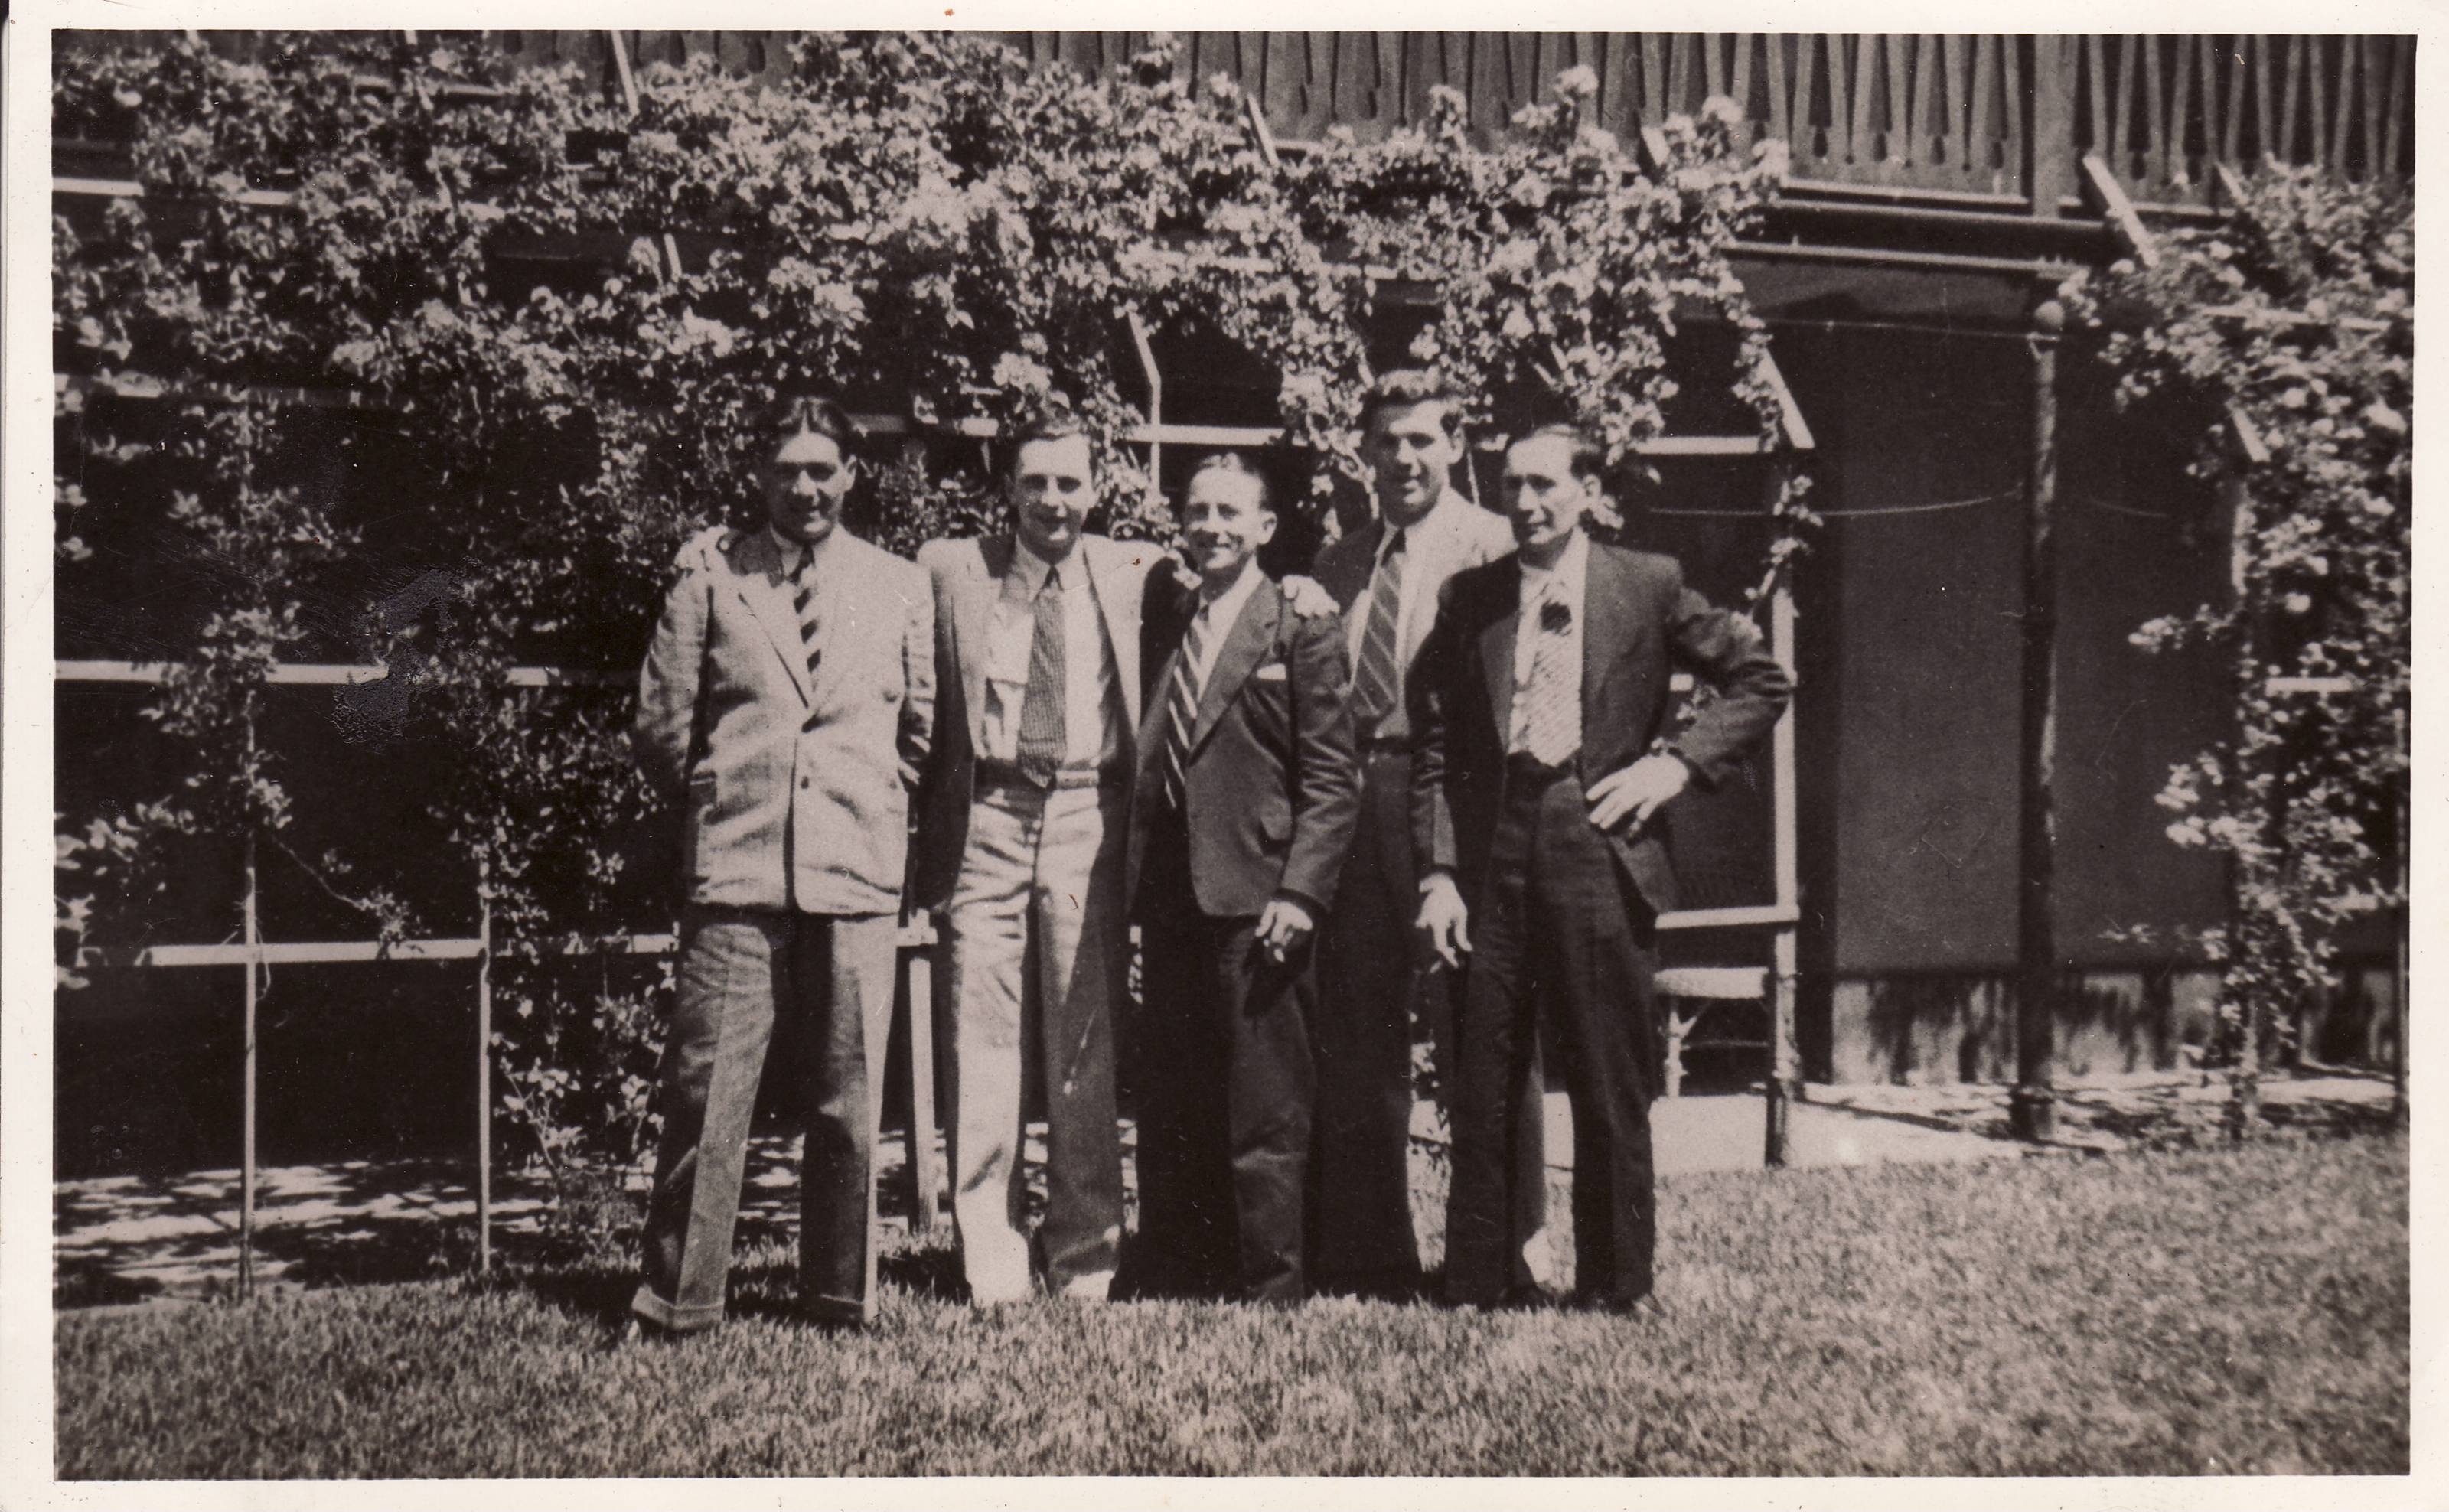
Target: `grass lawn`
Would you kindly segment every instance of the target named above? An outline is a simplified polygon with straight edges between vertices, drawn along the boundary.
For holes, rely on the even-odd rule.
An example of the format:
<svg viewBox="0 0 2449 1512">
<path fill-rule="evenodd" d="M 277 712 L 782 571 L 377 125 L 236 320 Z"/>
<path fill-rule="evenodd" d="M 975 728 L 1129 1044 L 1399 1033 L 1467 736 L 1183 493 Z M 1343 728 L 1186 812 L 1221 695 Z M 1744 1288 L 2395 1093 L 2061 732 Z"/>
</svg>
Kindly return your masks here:
<svg viewBox="0 0 2449 1512">
<path fill-rule="evenodd" d="M 788 1254 L 773 1247 L 742 1255 L 736 1318 L 716 1335 L 665 1347 L 612 1342 L 630 1278 L 606 1269 L 280 1295 L 263 1301 L 63 1313 L 57 1324 L 58 1475 L 72 1478 L 1138 1473 L 2064 1474 L 2405 1473 L 2409 1456 L 2408 1154 L 2402 1138 L 2276 1141 L 2247 1150 L 1695 1177 L 1664 1187 L 1660 1318 L 1622 1319 L 1320 1301 L 1291 1313 L 1175 1303 L 1038 1304 L 977 1314 L 939 1295 L 949 1258 L 939 1248 L 897 1254 L 877 1330 L 838 1338 L 790 1319 Z"/>
</svg>

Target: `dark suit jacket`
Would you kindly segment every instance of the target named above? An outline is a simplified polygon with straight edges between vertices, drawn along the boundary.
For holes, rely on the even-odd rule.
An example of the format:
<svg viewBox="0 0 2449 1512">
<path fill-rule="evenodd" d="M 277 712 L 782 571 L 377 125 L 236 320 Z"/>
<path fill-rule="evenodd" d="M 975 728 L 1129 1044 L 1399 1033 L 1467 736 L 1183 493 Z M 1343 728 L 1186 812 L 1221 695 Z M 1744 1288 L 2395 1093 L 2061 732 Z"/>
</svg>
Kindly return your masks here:
<svg viewBox="0 0 2449 1512">
<path fill-rule="evenodd" d="M 1201 912 L 1218 919 L 1257 915 L 1279 894 L 1301 900 L 1320 918 L 1329 906 L 1359 813 L 1358 779 L 1341 621 L 1295 615 L 1275 583 L 1260 582 L 1219 648 L 1201 699 L 1185 774 L 1189 874 Z M 1157 669 L 1146 687 L 1126 871 L 1127 895 L 1136 903 L 1149 833 L 1164 800 L 1162 775 L 1171 681 L 1184 635 L 1197 608 L 1196 592 L 1167 571 L 1147 580 L 1141 666 Z"/>
<path fill-rule="evenodd" d="M 1010 533 L 980 539 L 946 539 L 928 542 L 916 555 L 933 586 L 936 732 L 920 791 L 918 836 L 911 851 L 910 905 L 915 909 L 938 909 L 949 903 L 966 850 L 978 756 L 984 745 L 986 672 L 994 609 L 1016 547 Z M 1123 700 L 1124 761 L 1130 762 L 1129 741 L 1139 721 L 1142 595 L 1151 570 L 1170 565 L 1170 557 L 1143 542 L 1121 542 L 1090 534 L 1075 545 L 1087 565 Z"/>
<path fill-rule="evenodd" d="M 1671 669 L 1683 666 L 1714 684 L 1721 694 L 1668 749 L 1682 756 L 1702 787 L 1712 788 L 1774 727 L 1791 695 L 1791 677 L 1768 653 L 1758 627 L 1742 616 L 1713 607 L 1683 584 L 1681 568 L 1671 558 L 1591 543 L 1585 596 L 1582 744 L 1575 772 L 1585 789 L 1642 756 L 1668 729 Z M 1447 585 L 1437 622 L 1415 670 L 1409 697 L 1414 729 L 1413 829 L 1422 866 L 1452 869 L 1467 902 L 1475 903 L 1485 874 L 1504 782 L 1521 579 L 1517 554 L 1457 574 Z M 1610 836 L 1621 871 L 1655 912 L 1669 911 L 1677 899 L 1663 813 L 1629 840 L 1619 832 Z"/>
</svg>

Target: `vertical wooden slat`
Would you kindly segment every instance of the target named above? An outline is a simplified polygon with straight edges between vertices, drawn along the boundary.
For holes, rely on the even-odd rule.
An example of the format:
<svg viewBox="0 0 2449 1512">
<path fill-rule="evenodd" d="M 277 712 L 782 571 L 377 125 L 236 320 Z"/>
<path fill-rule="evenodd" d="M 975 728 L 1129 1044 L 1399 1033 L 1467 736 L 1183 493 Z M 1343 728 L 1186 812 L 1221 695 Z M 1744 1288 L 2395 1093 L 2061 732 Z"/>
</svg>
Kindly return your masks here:
<svg viewBox="0 0 2449 1512">
<path fill-rule="evenodd" d="M 489 862 L 480 858 L 477 888 L 478 924 L 477 981 L 475 1005 L 476 1158 L 475 1191 L 476 1267 L 479 1274 L 489 1273 L 491 1258 L 492 1193 L 492 1111 L 490 1048 L 492 1018 L 492 897 Z"/>
<path fill-rule="evenodd" d="M 1371 74 L 1376 57 L 1376 41 L 1367 33 L 1346 31 L 1333 35 L 1333 80 L 1331 112 L 1333 120 L 1350 124 L 1358 131 L 1375 140 L 1370 128 L 1379 124 L 1379 104 L 1373 93 Z"/>
<path fill-rule="evenodd" d="M 1503 119 L 1509 123 L 1513 113 L 1521 106 L 1541 101 L 1547 96 L 1554 73 L 1542 67 L 1540 59 L 1552 33 L 1520 34 L 1507 33 L 1504 44 L 1508 89 L 1502 111 Z"/>
<path fill-rule="evenodd" d="M 258 1098 L 258 1030 L 261 963 L 251 954 L 243 968 L 242 1066 L 242 1133 L 238 1294 L 242 1301 L 251 1297 L 254 1278 L 253 1254 L 256 1220 Z M 251 832 L 245 845 L 242 930 L 244 943 L 250 947 L 260 945 L 257 839 Z M 248 742 L 252 744 L 252 718 L 248 722 Z"/>
<path fill-rule="evenodd" d="M 2131 40 L 2136 65 L 2141 69 L 2144 99 L 2142 129 L 2149 134 L 2149 140 L 2135 142 L 2143 164 L 2135 178 L 2155 187 L 2169 182 L 2167 112 L 2165 108 L 2159 37 L 2139 35 Z"/>
<path fill-rule="evenodd" d="M 1910 71 L 1905 89 L 1906 105 L 1902 150 L 1899 154 L 1892 138 L 1891 157 L 1900 156 L 1914 164 L 1930 163 L 1930 118 L 1935 81 L 1936 48 L 1934 36 L 1906 37 L 1899 35 L 1899 46 L 1910 51 Z"/>
<path fill-rule="evenodd" d="M 2115 161 L 2115 146 L 2111 138 L 2112 110 L 2109 94 L 2110 84 L 2108 40 L 2097 33 L 2082 38 L 2076 45 L 2086 64 L 2083 71 L 2089 98 L 2088 140 L 2082 144 L 2110 161 Z"/>
<path fill-rule="evenodd" d="M 1476 32 L 1469 34 L 1471 52 L 1468 92 L 1471 98 L 1473 124 L 1476 130 L 1493 135 L 1504 127 L 1507 112 L 1505 99 L 1508 89 L 1506 48 L 1507 33 Z"/>
<path fill-rule="evenodd" d="M 1913 102 L 1913 40 L 1907 33 L 1886 33 L 1887 86 L 1884 99 L 1886 126 L 1884 160 L 1893 165 L 1912 161 L 1912 137 L 1918 126 L 1908 119 L 1900 119 L 1900 114 L 1911 109 Z"/>
<path fill-rule="evenodd" d="M 2225 95 L 2218 148 L 2219 159 L 2232 167 L 2240 167 L 2241 131 L 2246 113 L 2244 95 L 2248 83 L 2248 73 L 2242 51 L 2242 38 L 2232 38 L 2226 46 L 2211 38 L 2209 43 L 2228 83 Z"/>
<path fill-rule="evenodd" d="M 1753 81 L 1753 57 L 1756 44 L 1773 43 L 1775 39 L 1759 37 L 1749 31 L 1731 34 L 1733 50 L 1729 92 L 1746 124 L 1764 123 L 1769 119 L 1767 110 L 1755 112 L 1752 104 Z M 1758 137 L 1759 131 L 1747 132 L 1747 137 Z"/>
<path fill-rule="evenodd" d="M 2402 124 L 2412 113 L 2412 67 L 2416 41 L 2412 36 L 2391 39 L 2393 62 L 2389 76 L 2389 94 L 2385 115 L 2386 124 L 2381 161 L 2382 174 L 2394 176 L 2401 171 L 2401 143 L 2406 132 Z"/>
<path fill-rule="evenodd" d="M 2068 39 L 2044 33 L 2034 37 L 2033 110 L 2029 124 L 2031 176 L 2027 188 L 2034 216 L 2050 218 L 2060 216 L 2062 200 L 2073 180 L 2074 151 L 2072 130 L 2073 53 Z"/>
<path fill-rule="evenodd" d="M 1642 124 L 1654 125 L 1662 123 L 1674 107 L 1668 98 L 1666 70 L 1658 33 L 1645 31 L 1638 36 L 1643 87 L 1640 120 Z"/>
<path fill-rule="evenodd" d="M 2191 112 L 2194 49 L 2189 47 L 2184 36 L 2168 39 L 2173 57 L 2173 71 L 2169 110 L 2163 131 L 2161 152 L 2164 167 L 2162 181 L 2172 185 L 2189 185 L 2192 182 L 2188 155 L 2188 128 Z"/>
<path fill-rule="evenodd" d="M 1309 93 L 1309 33 L 1279 32 L 1264 34 L 1265 82 L 1263 99 L 1269 124 L 1281 135 L 1301 135 Z"/>
<path fill-rule="evenodd" d="M 1606 33 L 1601 41 L 1606 64 L 1600 70 L 1602 79 L 1601 118 L 1604 128 L 1629 142 L 1642 120 L 1635 60 L 1636 41 L 1629 33 Z"/>
<path fill-rule="evenodd" d="M 2366 182 L 2376 182 L 2380 180 L 2381 144 L 2384 82 L 2389 77 L 2387 52 L 2389 38 L 2368 37 L 2361 41 L 2360 95 L 2362 101 L 2363 128 L 2362 177 Z"/>
<path fill-rule="evenodd" d="M 1784 63 L 1785 35 L 1765 32 L 1763 37 L 1765 82 L 1765 133 L 1770 138 L 1786 141 L 1789 144 L 1790 160 L 1798 173 L 1803 165 L 1803 155 L 1791 130 Z M 1795 39 L 1799 45 L 1807 41 L 1807 35 Z"/>
<path fill-rule="evenodd" d="M 1406 121 L 1417 123 L 1426 118 L 1429 90 L 1442 80 L 1443 33 L 1413 32 L 1407 35 L 1407 51 L 1403 88 Z"/>
<path fill-rule="evenodd" d="M 1848 160 L 1858 164 L 1873 160 L 1878 146 L 1872 136 L 1871 107 L 1878 73 L 1879 38 L 1871 33 L 1852 38 L 1850 69 L 1846 86 L 1852 108 L 1852 120 L 1848 142 Z"/>
<path fill-rule="evenodd" d="M 1770 1008 L 1771 1063 L 1765 1088 L 1764 1162 L 1770 1167 L 1784 1167 L 1790 1158 L 1790 1106 L 1803 1093 L 1796 1032 L 1797 986 L 1799 959 L 1797 924 L 1779 925 L 1773 942 Z M 1773 861 L 1776 898 L 1783 909 L 1800 908 L 1795 716 L 1790 708 L 1773 729 L 1771 740 Z M 1790 584 L 1781 578 L 1771 599 L 1771 653 L 1782 665 L 1791 670 L 1796 665 L 1795 607 Z M 1780 496 L 1793 465 L 1784 460 L 1769 469 L 1766 486 L 1771 504 Z"/>
<path fill-rule="evenodd" d="M 1974 41 L 1963 34 L 1945 34 L 1931 39 L 1936 45 L 1943 67 L 1935 91 L 1939 113 L 1936 161 L 1945 163 L 1953 175 L 1962 176 L 1970 173 L 1974 130 L 1969 114 L 1974 90 L 1968 73 L 1968 48 Z"/>
<path fill-rule="evenodd" d="M 2320 166 L 2327 162 L 2326 125 L 2326 95 L 2321 37 L 2308 35 L 2297 37 L 2296 77 L 2302 81 L 2302 97 L 2306 104 L 2303 135 L 2305 144 L 2302 160 L 2293 157 L 2293 144 L 2297 135 L 2292 111 L 2288 135 L 2291 148 L 2290 160 Z"/>
<path fill-rule="evenodd" d="M 1798 40 L 1795 77 L 1795 96 L 1788 119 L 1790 146 L 1798 173 L 1819 159 L 1819 138 L 1815 122 L 1818 100 L 1818 78 L 1824 43 L 1822 33 L 1803 33 Z M 1837 133 L 1830 131 L 1832 145 Z"/>
<path fill-rule="evenodd" d="M 1965 146 L 1977 181 L 1971 187 L 1998 190 L 2000 157 L 1996 144 L 2001 133 L 1997 120 L 1998 51 L 2000 40 L 1996 34 L 1982 34 L 1973 40 L 1973 72 Z"/>
<path fill-rule="evenodd" d="M 2021 48 L 2019 39 L 2007 36 L 1996 38 L 1998 48 L 1997 56 L 2003 79 L 1999 96 L 2005 124 L 2000 153 L 2001 174 L 2020 187 L 2030 188 L 2024 166 L 2027 124 L 2023 106 Z M 2073 56 L 2066 59 L 2067 77 L 2057 86 L 2065 91 L 2066 104 L 2062 113 L 2070 129 L 2073 111 Z"/>
<path fill-rule="evenodd" d="M 1467 103 L 1474 91 L 1473 58 L 1473 35 L 1467 32 L 1456 31 L 1441 34 L 1443 38 L 1441 83 L 1465 96 Z M 1474 112 L 1466 111 L 1466 122 L 1475 119 Z"/>
<path fill-rule="evenodd" d="M 2355 38 L 2339 38 L 2338 65 L 2334 80 L 2335 87 L 2334 111 L 2330 114 L 2324 161 L 2343 180 L 2346 175 L 2350 133 L 2353 123 L 2353 106 L 2359 52 Z"/>
<path fill-rule="evenodd" d="M 1722 64 L 1721 46 L 1726 33 L 1703 32 L 1696 35 L 1695 44 L 1700 58 L 1702 100 L 1727 92 L 1722 81 L 1726 78 Z"/>
<path fill-rule="evenodd" d="M 1403 80 L 1402 39 L 1392 32 L 1365 33 L 1375 53 L 1376 65 L 1371 86 L 1372 115 L 1380 133 L 1390 131 L 1403 117 Z"/>
<path fill-rule="evenodd" d="M 1538 32 L 1531 48 L 1530 92 L 1520 103 L 1545 99 L 1554 79 L 1570 65 L 1564 54 L 1570 40 L 1567 34 L 1551 31 Z M 1517 86 L 1522 82 L 1517 69 Z"/>
<path fill-rule="evenodd" d="M 2286 38 L 2284 53 L 2281 106 L 2273 136 L 2265 145 L 2265 152 L 2275 161 L 2283 163 L 2295 162 L 2300 106 L 2303 96 L 2304 48 L 2304 39 L 2299 35 Z"/>
</svg>

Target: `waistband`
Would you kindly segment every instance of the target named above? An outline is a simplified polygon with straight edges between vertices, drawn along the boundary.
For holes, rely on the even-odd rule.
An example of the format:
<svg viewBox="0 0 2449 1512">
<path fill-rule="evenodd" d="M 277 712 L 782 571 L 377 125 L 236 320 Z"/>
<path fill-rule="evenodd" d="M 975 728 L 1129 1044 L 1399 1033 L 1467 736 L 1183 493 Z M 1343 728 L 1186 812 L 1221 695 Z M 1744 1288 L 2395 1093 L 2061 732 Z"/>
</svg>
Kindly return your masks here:
<svg viewBox="0 0 2449 1512">
<path fill-rule="evenodd" d="M 984 758 L 976 764 L 974 782 L 976 790 L 1005 793 L 1036 793 L 1122 787 L 1126 775 L 1119 765 L 1105 767 L 1064 767 L 1055 773 L 1051 783 L 1041 785 L 1023 773 L 1016 763 Z"/>
<path fill-rule="evenodd" d="M 1537 760 L 1526 753 L 1509 753 L 1506 763 L 1506 781 L 1510 790 L 1524 791 L 1542 788 L 1563 777 L 1574 775 L 1571 756 L 1563 765 L 1551 766 Z"/>
</svg>

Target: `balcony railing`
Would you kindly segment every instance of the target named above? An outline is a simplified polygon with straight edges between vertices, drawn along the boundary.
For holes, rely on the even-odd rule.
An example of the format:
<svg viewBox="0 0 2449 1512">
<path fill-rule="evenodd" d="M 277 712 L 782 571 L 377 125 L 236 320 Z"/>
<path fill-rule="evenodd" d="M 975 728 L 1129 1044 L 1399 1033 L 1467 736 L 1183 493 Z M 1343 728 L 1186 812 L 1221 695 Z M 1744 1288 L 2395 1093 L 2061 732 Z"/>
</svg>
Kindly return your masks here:
<svg viewBox="0 0 2449 1512">
<path fill-rule="evenodd" d="M 2144 204 L 2215 204 L 2219 166 L 2250 177 L 2266 160 L 2317 164 L 2354 182 L 2405 181 L 2414 168 L 2414 36 L 1383 32 L 1185 32 L 1178 66 L 1186 78 L 1230 74 L 1260 101 L 1279 139 L 1311 141 L 1342 124 L 1366 139 L 1422 117 L 1432 87 L 1448 85 L 1469 97 L 1474 126 L 1493 135 L 1568 67 L 1589 66 L 1599 80 L 1598 123 L 1622 134 L 1725 95 L 1740 105 L 1750 139 L 1784 139 L 1799 184 L 1840 194 L 1865 191 L 2054 214 L 2077 192 L 2081 158 L 2095 152 Z M 640 31 L 614 33 L 569 30 L 453 34 L 525 63 L 572 61 L 606 74 L 706 53 L 749 75 L 780 72 L 795 32 Z M 1123 63 L 1147 47 L 1148 32 L 1005 32 L 999 35 L 1032 63 L 1096 69 Z"/>
</svg>

